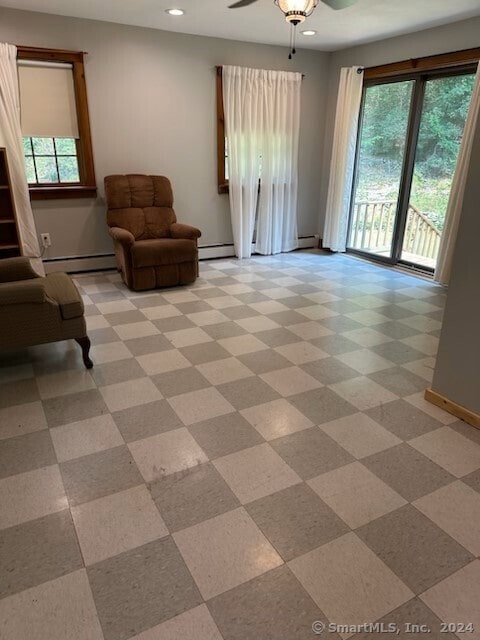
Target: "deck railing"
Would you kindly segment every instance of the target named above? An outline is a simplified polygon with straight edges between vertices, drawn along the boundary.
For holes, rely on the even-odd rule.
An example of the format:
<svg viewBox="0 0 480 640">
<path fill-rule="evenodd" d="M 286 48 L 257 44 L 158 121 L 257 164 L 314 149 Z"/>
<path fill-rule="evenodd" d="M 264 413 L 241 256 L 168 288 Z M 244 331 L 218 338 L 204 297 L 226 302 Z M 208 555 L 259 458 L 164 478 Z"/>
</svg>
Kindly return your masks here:
<svg viewBox="0 0 480 640">
<path fill-rule="evenodd" d="M 353 248 L 380 253 L 386 253 L 390 251 L 395 222 L 396 206 L 396 201 L 357 201 L 354 205 L 353 217 L 349 245 Z M 428 259 L 435 260 L 437 256 L 441 237 L 441 233 L 430 219 L 412 205 L 409 204 L 402 252 Z"/>
</svg>

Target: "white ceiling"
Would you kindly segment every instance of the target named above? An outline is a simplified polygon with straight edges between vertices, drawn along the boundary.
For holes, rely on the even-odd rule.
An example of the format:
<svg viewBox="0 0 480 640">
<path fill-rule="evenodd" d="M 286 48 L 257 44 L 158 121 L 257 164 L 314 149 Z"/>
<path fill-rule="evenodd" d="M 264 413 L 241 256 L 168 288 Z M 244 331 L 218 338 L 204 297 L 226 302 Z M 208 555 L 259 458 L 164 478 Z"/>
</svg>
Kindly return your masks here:
<svg viewBox="0 0 480 640">
<path fill-rule="evenodd" d="M 226 8 L 234 0 L 0 0 L 1 6 L 147 27 L 179 32 L 246 41 L 285 45 L 288 41 L 289 31 L 280 11 L 271 0 L 259 0 L 249 7 L 233 10 Z M 300 36 L 298 46 L 323 50 L 333 50 L 415 31 L 480 15 L 480 0 L 358 0 L 357 4 L 341 11 L 334 11 L 321 3 L 306 23 L 306 28 L 318 30 L 315 37 Z M 187 13 L 181 17 L 171 17 L 164 12 L 168 8 L 183 8 Z"/>
</svg>

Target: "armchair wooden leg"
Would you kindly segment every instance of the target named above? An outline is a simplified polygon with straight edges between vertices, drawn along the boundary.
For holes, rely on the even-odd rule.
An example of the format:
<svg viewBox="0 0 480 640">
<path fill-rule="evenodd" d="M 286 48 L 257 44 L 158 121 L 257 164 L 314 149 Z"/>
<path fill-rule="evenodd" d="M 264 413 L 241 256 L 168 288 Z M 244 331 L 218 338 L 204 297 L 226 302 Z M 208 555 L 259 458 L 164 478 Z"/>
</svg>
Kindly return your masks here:
<svg viewBox="0 0 480 640">
<path fill-rule="evenodd" d="M 89 352 L 91 344 L 89 337 L 85 336 L 81 338 L 76 338 L 76 342 L 81 346 L 82 352 L 83 361 L 87 369 L 91 369 L 93 367 L 93 363 L 89 356 Z"/>
</svg>

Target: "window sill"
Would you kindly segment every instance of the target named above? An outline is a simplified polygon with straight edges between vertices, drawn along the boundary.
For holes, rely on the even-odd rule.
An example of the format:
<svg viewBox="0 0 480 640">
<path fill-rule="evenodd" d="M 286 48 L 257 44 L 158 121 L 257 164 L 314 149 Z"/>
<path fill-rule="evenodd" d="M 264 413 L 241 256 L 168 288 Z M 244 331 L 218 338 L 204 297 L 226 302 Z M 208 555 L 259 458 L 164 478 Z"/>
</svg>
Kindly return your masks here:
<svg viewBox="0 0 480 640">
<path fill-rule="evenodd" d="M 29 187 L 30 199 L 33 200 L 68 199 L 87 198 L 96 198 L 97 194 L 97 188 L 94 186 L 86 186 L 76 185 L 74 186 L 41 186 Z"/>
<path fill-rule="evenodd" d="M 218 193 L 221 194 L 229 193 L 229 184 L 227 183 L 223 183 L 225 184 L 218 184 Z"/>
</svg>

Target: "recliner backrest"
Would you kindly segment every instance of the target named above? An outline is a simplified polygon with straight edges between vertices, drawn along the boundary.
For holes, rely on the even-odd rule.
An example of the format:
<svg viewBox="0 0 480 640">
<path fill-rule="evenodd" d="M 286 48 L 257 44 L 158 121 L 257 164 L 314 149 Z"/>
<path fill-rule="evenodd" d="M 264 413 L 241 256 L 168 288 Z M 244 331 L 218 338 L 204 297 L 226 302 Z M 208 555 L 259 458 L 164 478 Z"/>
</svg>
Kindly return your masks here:
<svg viewBox="0 0 480 640">
<path fill-rule="evenodd" d="M 173 206 L 173 194 L 170 181 L 165 176 L 152 176 L 137 174 L 129 174 L 127 175 L 112 175 L 105 177 L 104 183 L 107 202 L 107 222 L 110 227 L 118 227 L 126 229 L 132 233 L 136 240 L 170 237 L 169 226 L 177 221 Z"/>
</svg>

